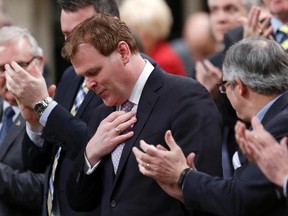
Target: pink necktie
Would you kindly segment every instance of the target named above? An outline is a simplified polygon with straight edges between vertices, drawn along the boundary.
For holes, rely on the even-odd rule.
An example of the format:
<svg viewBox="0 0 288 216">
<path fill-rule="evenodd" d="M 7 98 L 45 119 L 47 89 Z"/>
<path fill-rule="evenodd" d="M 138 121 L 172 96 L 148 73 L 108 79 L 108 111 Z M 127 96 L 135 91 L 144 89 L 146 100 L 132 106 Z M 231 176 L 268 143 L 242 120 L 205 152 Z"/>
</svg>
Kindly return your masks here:
<svg viewBox="0 0 288 216">
<path fill-rule="evenodd" d="M 125 143 L 124 141 L 123 143 L 119 144 L 114 150 L 111 154 L 112 161 L 114 169 L 114 173 L 116 174 L 118 167 L 121 156 Z M 128 100 L 126 102 L 121 105 L 121 110 L 128 112 L 132 109 L 134 105 L 135 104 Z M 132 129 L 130 127 L 129 130 L 125 130 L 125 131 L 121 133 L 125 133 L 130 132 L 128 131 Z"/>
</svg>

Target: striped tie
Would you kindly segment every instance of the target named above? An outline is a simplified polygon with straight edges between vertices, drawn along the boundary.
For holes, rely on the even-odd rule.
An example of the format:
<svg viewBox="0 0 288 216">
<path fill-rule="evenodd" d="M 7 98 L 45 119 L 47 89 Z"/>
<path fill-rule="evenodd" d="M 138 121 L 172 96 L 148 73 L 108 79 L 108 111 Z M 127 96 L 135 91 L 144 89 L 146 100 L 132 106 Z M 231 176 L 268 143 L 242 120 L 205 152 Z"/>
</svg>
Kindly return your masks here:
<svg viewBox="0 0 288 216">
<path fill-rule="evenodd" d="M 118 167 L 121 156 L 125 143 L 124 141 L 123 143 L 119 144 L 114 150 L 111 154 L 112 164 L 113 162 L 114 173 L 116 174 Z M 121 105 L 121 110 L 128 112 L 133 108 L 134 104 L 134 103 L 128 100 L 126 102 Z M 130 131 L 131 129 L 130 127 L 129 129 L 122 132 L 122 133 L 126 133 Z"/>
<path fill-rule="evenodd" d="M 14 110 L 13 110 L 12 106 L 10 106 L 6 108 L 4 112 L 3 118 L 3 122 L 2 127 L 0 133 L 0 145 L 2 144 L 4 139 L 5 139 L 5 137 L 13 123 L 13 117 L 15 114 Z"/>
<path fill-rule="evenodd" d="M 52 169 L 49 180 L 49 187 L 47 201 L 47 207 L 48 215 L 50 216 L 52 212 L 53 203 L 54 193 L 54 183 L 56 170 L 61 153 L 62 148 L 60 146 L 54 158 Z M 87 94 L 88 90 L 86 86 L 85 80 L 80 87 L 77 94 L 72 108 L 70 112 L 71 112 L 71 114 L 75 116 Z"/>
<path fill-rule="evenodd" d="M 283 25 L 277 30 L 276 35 L 276 41 L 281 44 L 282 47 L 286 50 L 288 50 L 288 25 Z"/>
</svg>

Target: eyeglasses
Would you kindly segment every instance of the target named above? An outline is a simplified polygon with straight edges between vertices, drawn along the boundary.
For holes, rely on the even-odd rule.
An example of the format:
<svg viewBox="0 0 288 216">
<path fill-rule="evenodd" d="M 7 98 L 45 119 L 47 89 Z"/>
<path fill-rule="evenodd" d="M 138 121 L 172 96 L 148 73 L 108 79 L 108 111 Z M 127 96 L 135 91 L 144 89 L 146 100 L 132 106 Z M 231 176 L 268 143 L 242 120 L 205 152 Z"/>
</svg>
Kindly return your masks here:
<svg viewBox="0 0 288 216">
<path fill-rule="evenodd" d="M 227 80 L 224 80 L 219 83 L 217 83 L 217 85 L 219 89 L 220 93 L 221 93 L 225 94 L 226 92 L 226 88 L 227 84 L 229 84 Z"/>
<path fill-rule="evenodd" d="M 26 62 L 22 61 L 16 62 L 19 66 L 25 69 L 31 64 L 33 60 L 38 58 L 37 56 L 33 56 L 32 59 Z M 0 76 L 3 76 L 5 71 L 5 63 L 4 65 L 0 65 Z"/>
</svg>

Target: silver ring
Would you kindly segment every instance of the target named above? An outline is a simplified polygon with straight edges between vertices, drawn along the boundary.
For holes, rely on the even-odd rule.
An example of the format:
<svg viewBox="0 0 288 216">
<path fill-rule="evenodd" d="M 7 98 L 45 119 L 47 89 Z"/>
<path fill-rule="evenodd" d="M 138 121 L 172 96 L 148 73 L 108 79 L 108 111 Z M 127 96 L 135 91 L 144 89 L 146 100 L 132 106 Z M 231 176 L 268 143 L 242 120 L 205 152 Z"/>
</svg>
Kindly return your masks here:
<svg viewBox="0 0 288 216">
<path fill-rule="evenodd" d="M 120 134 L 121 133 L 121 129 L 118 127 L 116 127 L 115 130 L 116 133 Z"/>
</svg>

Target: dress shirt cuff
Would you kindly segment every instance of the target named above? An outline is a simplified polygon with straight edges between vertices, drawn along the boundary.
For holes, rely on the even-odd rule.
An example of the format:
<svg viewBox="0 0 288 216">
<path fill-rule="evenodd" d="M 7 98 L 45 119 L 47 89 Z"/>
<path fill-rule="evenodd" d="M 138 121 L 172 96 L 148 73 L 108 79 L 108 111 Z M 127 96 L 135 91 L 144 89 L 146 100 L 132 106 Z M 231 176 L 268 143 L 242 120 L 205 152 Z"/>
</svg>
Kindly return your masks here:
<svg viewBox="0 0 288 216">
<path fill-rule="evenodd" d="M 286 175 L 284 179 L 285 179 L 284 182 L 283 188 L 284 196 L 287 197 L 287 189 L 288 179 L 288 175 Z"/>
<path fill-rule="evenodd" d="M 26 123 L 26 130 L 27 134 L 30 139 L 37 147 L 42 148 L 44 143 L 44 139 L 41 137 L 42 133 L 43 132 L 38 133 L 33 131 L 29 128 L 28 123 Z"/>
<path fill-rule="evenodd" d="M 101 160 L 92 167 L 87 158 L 85 152 L 84 154 L 85 162 L 84 169 L 84 173 L 88 175 L 92 174 L 98 166 L 101 161 Z"/>
<path fill-rule="evenodd" d="M 57 102 L 53 100 L 44 111 L 42 115 L 41 116 L 39 121 L 42 126 L 45 127 L 47 122 L 47 120 L 50 114 L 57 104 Z"/>
</svg>

